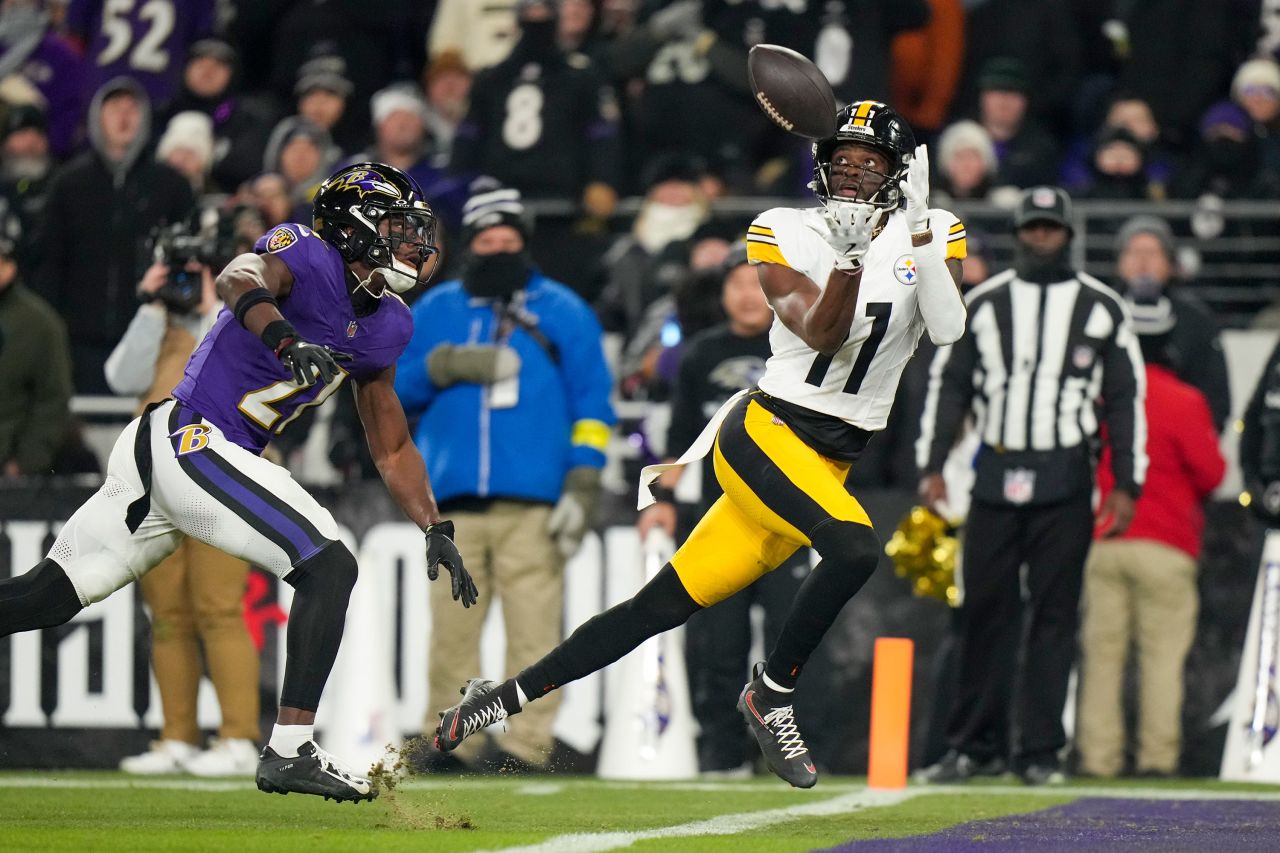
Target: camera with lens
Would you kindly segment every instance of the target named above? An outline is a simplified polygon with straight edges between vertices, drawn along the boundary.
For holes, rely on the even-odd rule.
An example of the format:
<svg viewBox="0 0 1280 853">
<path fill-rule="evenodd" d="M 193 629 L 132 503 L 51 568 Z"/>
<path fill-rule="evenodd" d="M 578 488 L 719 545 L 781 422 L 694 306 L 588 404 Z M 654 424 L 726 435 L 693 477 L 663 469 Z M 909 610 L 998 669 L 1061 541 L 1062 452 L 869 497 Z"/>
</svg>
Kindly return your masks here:
<svg viewBox="0 0 1280 853">
<path fill-rule="evenodd" d="M 154 294 L 173 313 L 184 314 L 192 312 L 203 299 L 203 269 L 214 264 L 218 249 L 216 236 L 198 224 L 182 222 L 157 228 L 152 237 L 150 253 L 152 263 L 161 263 L 169 268 L 167 280 Z M 190 269 L 197 263 L 202 269 Z"/>
</svg>

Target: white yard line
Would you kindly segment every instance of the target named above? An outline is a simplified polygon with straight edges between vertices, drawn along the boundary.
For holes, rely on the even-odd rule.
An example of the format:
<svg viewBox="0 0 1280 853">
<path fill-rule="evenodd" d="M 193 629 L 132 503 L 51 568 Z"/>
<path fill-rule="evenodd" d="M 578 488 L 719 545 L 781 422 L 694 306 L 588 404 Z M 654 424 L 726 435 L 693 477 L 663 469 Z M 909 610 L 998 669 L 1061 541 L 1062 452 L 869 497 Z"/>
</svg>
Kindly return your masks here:
<svg viewBox="0 0 1280 853">
<path fill-rule="evenodd" d="M 533 845 L 501 848 L 501 853 L 596 853 L 629 847 L 639 841 L 711 835 L 733 835 L 800 818 L 841 814 L 861 809 L 897 804 L 918 795 L 921 791 L 908 789 L 900 791 L 883 791 L 863 790 L 812 803 L 762 811 L 717 816 L 713 818 L 649 830 L 626 832 L 577 833 L 558 836 Z"/>
</svg>

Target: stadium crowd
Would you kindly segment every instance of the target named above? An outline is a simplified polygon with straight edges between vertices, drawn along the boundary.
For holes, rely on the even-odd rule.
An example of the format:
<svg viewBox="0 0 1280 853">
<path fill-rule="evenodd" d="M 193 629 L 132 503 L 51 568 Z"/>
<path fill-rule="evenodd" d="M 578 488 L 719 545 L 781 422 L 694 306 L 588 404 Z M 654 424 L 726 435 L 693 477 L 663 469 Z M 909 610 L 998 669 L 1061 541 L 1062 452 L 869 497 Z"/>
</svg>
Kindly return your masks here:
<svg viewBox="0 0 1280 853">
<path fill-rule="evenodd" d="M 808 144 L 773 127 L 753 102 L 745 59 L 753 43 L 778 42 L 816 59 L 841 101 L 875 98 L 895 106 L 932 151 L 935 206 L 985 202 L 1011 210 L 1023 188 L 1054 183 L 1076 198 L 1132 203 L 1173 199 L 1280 200 L 1280 16 L 1271 0 L 673 0 L 269 0 L 124 0 L 6 0 L 0 6 L 0 317 L 13 312 L 0 343 L 0 478 L 96 470 L 67 411 L 71 395 L 111 394 L 109 359 L 143 305 L 161 299 L 170 314 L 202 315 L 211 307 L 198 282 L 282 222 L 310 223 L 310 201 L 321 181 L 339 166 L 376 159 L 415 177 L 438 215 L 443 264 L 429 287 L 465 273 L 467 202 L 482 175 L 518 191 L 531 214 L 521 225 L 522 240 L 541 270 L 591 304 L 612 349 L 616 398 L 666 401 L 678 384 L 683 343 L 723 321 L 722 285 L 742 263 L 731 251 L 752 217 L 717 213 L 718 201 L 734 197 L 807 198 L 814 165 Z M 1178 234 L 1161 218 L 1119 216 L 1112 227 L 1119 264 L 1109 284 L 1141 301 L 1168 293 L 1190 352 L 1185 380 L 1205 392 L 1218 430 L 1229 411 L 1211 315 L 1179 271 Z M 915 459 L 928 353 L 911 366 L 889 426 L 851 473 L 850 486 L 916 487 Z M 346 394 L 330 425 L 330 463 L 345 478 L 373 476 Z M 971 224 L 964 282 L 973 286 L 1001 268 Z M 301 451 L 306 419 L 275 448 L 286 461 Z M 1168 772 L 1177 764 L 1165 751 L 1148 770 Z M 1099 774 L 1114 770 L 1110 754 L 1093 766 Z M 182 285 L 185 267 L 196 283 L 181 300 Z"/>
</svg>

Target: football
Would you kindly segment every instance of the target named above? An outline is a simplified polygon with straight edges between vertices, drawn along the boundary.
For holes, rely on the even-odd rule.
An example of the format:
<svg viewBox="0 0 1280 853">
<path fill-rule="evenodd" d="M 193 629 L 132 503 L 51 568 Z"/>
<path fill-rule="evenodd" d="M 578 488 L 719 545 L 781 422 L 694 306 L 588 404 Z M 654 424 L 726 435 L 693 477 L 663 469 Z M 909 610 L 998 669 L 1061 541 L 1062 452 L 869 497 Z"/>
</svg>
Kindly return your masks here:
<svg viewBox="0 0 1280 853">
<path fill-rule="evenodd" d="M 800 53 L 779 45 L 760 44 L 751 48 L 748 59 L 748 69 L 751 86 L 757 103 L 769 118 L 785 130 L 803 137 L 818 139 L 832 136 L 836 129 L 837 105 L 830 85 L 823 73 L 814 63 Z"/>
</svg>

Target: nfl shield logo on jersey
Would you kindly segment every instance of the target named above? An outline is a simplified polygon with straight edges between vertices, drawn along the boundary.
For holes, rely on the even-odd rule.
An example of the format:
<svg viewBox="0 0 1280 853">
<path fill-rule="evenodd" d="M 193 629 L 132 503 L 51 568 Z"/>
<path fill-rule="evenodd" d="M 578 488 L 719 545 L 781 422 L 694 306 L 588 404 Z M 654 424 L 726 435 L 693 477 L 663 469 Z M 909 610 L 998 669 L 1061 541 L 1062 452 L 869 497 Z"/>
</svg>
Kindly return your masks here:
<svg viewBox="0 0 1280 853">
<path fill-rule="evenodd" d="M 916 284 L 918 277 L 918 272 L 913 255 L 904 255 L 897 260 L 894 267 L 894 272 L 895 276 L 899 282 L 905 285 L 912 285 Z"/>
<path fill-rule="evenodd" d="M 1024 468 L 1016 468 L 1010 470 L 1006 470 L 1004 476 L 1004 497 L 1010 503 L 1019 505 L 1027 503 L 1031 500 L 1034 494 L 1036 471 Z"/>
<path fill-rule="evenodd" d="M 353 320 L 349 322 L 346 331 L 346 335 L 348 338 L 352 338 L 356 335 L 358 328 L 357 321 Z"/>
<path fill-rule="evenodd" d="M 1074 366 L 1080 370 L 1084 370 L 1088 368 L 1093 364 L 1095 355 L 1093 348 L 1086 345 L 1078 345 L 1073 349 L 1072 356 L 1072 361 Z"/>
</svg>

